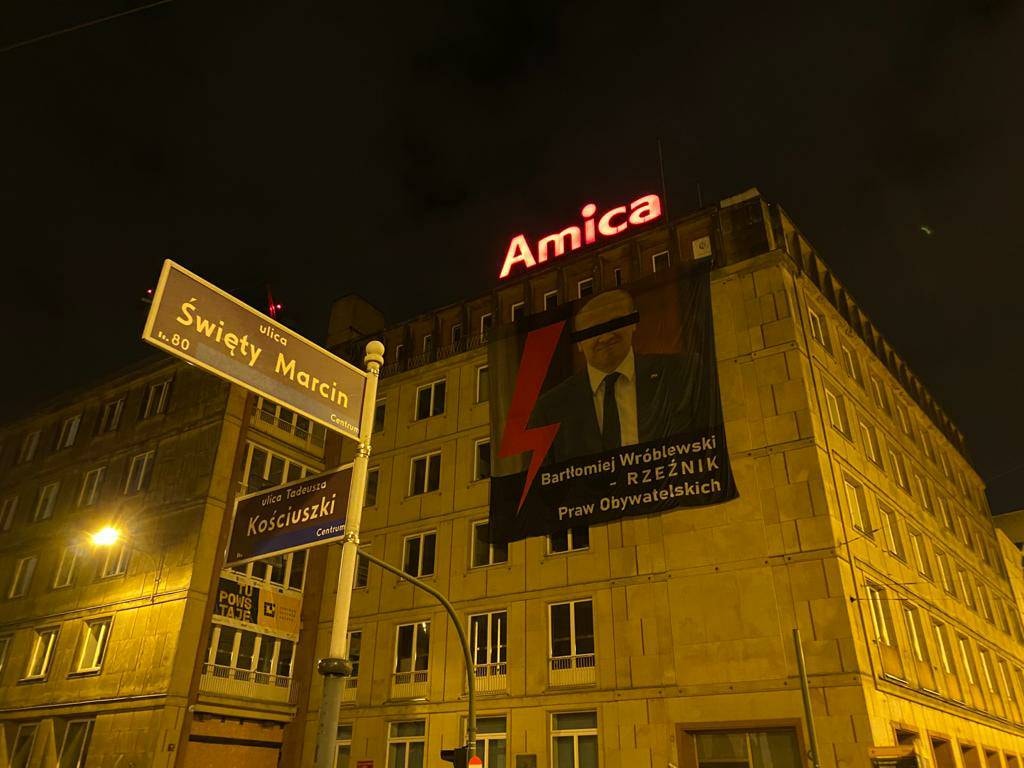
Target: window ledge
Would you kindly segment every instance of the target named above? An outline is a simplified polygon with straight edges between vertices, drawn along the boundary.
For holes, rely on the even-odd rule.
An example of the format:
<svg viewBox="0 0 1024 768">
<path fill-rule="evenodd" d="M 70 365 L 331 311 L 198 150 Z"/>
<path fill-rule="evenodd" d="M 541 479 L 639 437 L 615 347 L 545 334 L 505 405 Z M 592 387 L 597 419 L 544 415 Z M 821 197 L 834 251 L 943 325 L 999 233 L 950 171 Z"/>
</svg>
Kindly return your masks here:
<svg viewBox="0 0 1024 768">
<path fill-rule="evenodd" d="M 94 677 L 100 675 L 102 671 L 101 667 L 79 670 L 68 673 L 67 677 L 70 679 Z"/>
</svg>

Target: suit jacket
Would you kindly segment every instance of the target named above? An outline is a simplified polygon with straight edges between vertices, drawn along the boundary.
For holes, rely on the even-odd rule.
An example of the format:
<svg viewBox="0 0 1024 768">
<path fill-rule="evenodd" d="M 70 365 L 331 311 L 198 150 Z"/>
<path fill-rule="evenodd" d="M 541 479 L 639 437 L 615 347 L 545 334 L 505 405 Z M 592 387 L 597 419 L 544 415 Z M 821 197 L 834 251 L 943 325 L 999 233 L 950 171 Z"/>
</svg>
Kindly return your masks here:
<svg viewBox="0 0 1024 768">
<path fill-rule="evenodd" d="M 636 370 L 638 440 L 639 444 L 709 428 L 721 420 L 716 410 L 717 400 L 704 383 L 699 361 L 694 355 L 636 355 Z M 603 452 L 601 436 L 587 372 L 583 370 L 543 393 L 538 400 L 530 420 L 530 427 L 560 423 L 560 427 L 545 463 L 558 463 L 570 459 Z"/>
</svg>

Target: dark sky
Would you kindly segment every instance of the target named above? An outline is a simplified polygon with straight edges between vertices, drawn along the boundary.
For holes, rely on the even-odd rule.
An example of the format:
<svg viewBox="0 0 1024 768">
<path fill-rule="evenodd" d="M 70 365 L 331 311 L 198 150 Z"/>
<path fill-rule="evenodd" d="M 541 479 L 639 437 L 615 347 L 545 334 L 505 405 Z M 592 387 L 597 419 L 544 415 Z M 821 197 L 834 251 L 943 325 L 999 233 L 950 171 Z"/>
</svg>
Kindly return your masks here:
<svg viewBox="0 0 1024 768">
<path fill-rule="evenodd" d="M 367 296 L 393 320 L 490 289 L 510 235 L 564 225 L 585 201 L 617 203 L 658 187 L 656 137 L 663 139 L 670 206 L 676 214 L 695 207 L 696 183 L 709 201 L 755 186 L 789 212 L 865 310 L 962 428 L 997 512 L 1024 506 L 1024 469 L 1022 225 L 1024 10 L 1020 2 L 750 3 L 508 3 L 189 3 L 177 1 L 0 54 L 0 252 L 4 256 L 5 358 L 1 419 L 13 418 L 44 398 L 150 353 L 138 340 L 146 307 L 138 300 L 168 256 L 239 294 L 256 295 L 268 282 L 286 307 L 288 325 L 320 339 L 331 299 L 353 291 Z M 44 3 L 17 0 L 0 8 L 0 47 L 143 4 L 109 0 Z"/>
</svg>

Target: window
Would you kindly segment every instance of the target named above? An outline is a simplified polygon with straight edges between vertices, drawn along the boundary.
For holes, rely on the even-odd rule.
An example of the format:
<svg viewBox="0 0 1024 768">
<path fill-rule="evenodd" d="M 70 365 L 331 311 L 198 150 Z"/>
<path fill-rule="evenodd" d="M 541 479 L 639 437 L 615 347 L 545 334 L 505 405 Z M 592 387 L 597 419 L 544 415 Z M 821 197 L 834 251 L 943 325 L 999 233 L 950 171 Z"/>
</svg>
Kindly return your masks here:
<svg viewBox="0 0 1024 768">
<path fill-rule="evenodd" d="M 456 323 L 452 325 L 450 334 L 451 344 L 453 347 L 461 342 L 463 335 L 463 327 L 461 323 Z"/>
<path fill-rule="evenodd" d="M 982 673 L 985 681 L 986 687 L 990 694 L 997 698 L 1001 698 L 1000 690 L 995 676 L 990 653 L 986 648 L 979 648 L 979 656 L 981 664 Z"/>
<path fill-rule="evenodd" d="M 875 405 L 887 414 L 891 415 L 888 399 L 885 386 L 881 380 L 872 373 L 870 377 L 871 383 L 871 389 Z"/>
<path fill-rule="evenodd" d="M 812 338 L 825 348 L 831 355 L 832 347 L 826 323 L 823 317 L 815 309 L 808 307 L 809 325 Z"/>
<path fill-rule="evenodd" d="M 155 451 L 151 450 L 134 456 L 131 460 L 125 483 L 124 494 L 129 495 L 140 492 L 148 488 L 152 471 L 152 467 Z"/>
<path fill-rule="evenodd" d="M 915 471 L 914 476 L 915 485 L 922 507 L 931 514 L 935 514 L 927 484 L 922 475 Z"/>
<path fill-rule="evenodd" d="M 916 567 L 919 573 L 929 579 L 932 579 L 932 573 L 927 555 L 926 547 L 922 533 L 911 530 L 909 533 Z"/>
<path fill-rule="evenodd" d="M 245 477 L 245 492 L 250 493 L 303 478 L 312 472 L 309 468 L 283 456 L 249 442 L 247 446 Z"/>
<path fill-rule="evenodd" d="M 488 366 L 481 366 L 476 369 L 476 402 L 479 403 L 489 401 L 489 385 Z"/>
<path fill-rule="evenodd" d="M 395 673 L 395 682 L 399 685 L 407 685 L 413 683 L 424 683 L 428 681 L 429 661 L 429 620 L 411 624 L 401 625 L 397 628 Z"/>
<path fill-rule="evenodd" d="M 940 550 L 936 550 L 936 559 L 938 566 L 940 580 L 943 587 L 947 593 L 956 598 L 956 589 L 947 554 Z"/>
<path fill-rule="evenodd" d="M 921 428 L 919 432 L 921 439 L 921 443 L 926 457 L 931 461 L 935 461 L 934 448 L 930 436 L 925 428 Z"/>
<path fill-rule="evenodd" d="M 27 768 L 34 745 L 35 740 L 38 729 L 38 723 L 23 723 L 18 725 L 17 731 L 12 749 L 10 755 L 9 768 Z"/>
<path fill-rule="evenodd" d="M 66 418 L 62 421 L 55 446 L 55 450 L 59 451 L 73 446 L 77 436 L 81 420 L 81 414 L 77 414 Z"/>
<path fill-rule="evenodd" d="M 20 558 L 16 562 L 12 580 L 8 592 L 8 598 L 15 598 L 20 597 L 26 594 L 29 588 L 37 562 L 37 556 L 28 556 Z"/>
<path fill-rule="evenodd" d="M 419 387 L 417 391 L 416 420 L 420 420 L 443 414 L 445 409 L 446 380 L 442 379 Z"/>
<path fill-rule="evenodd" d="M 961 592 L 964 598 L 965 603 L 969 609 L 976 610 L 977 607 L 973 589 L 967 572 L 962 567 L 957 567 L 957 574 L 961 589 Z"/>
<path fill-rule="evenodd" d="M 876 432 L 874 426 L 861 419 L 860 426 L 864 447 L 864 451 L 867 458 L 878 466 L 882 466 L 881 451 Z"/>
<path fill-rule="evenodd" d="M 622 287 L 622 272 L 621 268 L 615 268 L 613 272 L 614 279 L 614 283 L 615 287 Z"/>
<path fill-rule="evenodd" d="M 97 428 L 97 434 L 105 434 L 116 431 L 119 427 L 125 401 L 124 397 L 105 403 L 102 409 Z"/>
<path fill-rule="evenodd" d="M 652 254 L 652 272 L 658 272 L 667 269 L 669 265 L 669 254 L 666 250 L 658 253 Z"/>
<path fill-rule="evenodd" d="M 34 430 L 25 435 L 20 445 L 18 456 L 16 464 L 21 464 L 30 461 L 34 458 L 40 436 L 40 430 Z"/>
<path fill-rule="evenodd" d="M 965 515 L 961 513 L 957 513 L 956 517 L 959 524 L 960 532 L 960 537 L 963 542 L 969 549 L 973 549 L 974 544 L 970 526 Z"/>
<path fill-rule="evenodd" d="M 912 439 L 914 438 L 914 434 L 911 422 L 907 410 L 899 400 L 895 400 L 894 404 L 900 426 L 905 435 L 906 435 Z"/>
<path fill-rule="evenodd" d="M 0 675 L 6 667 L 7 656 L 10 646 L 11 636 L 7 635 L 8 636 L 0 636 Z"/>
<path fill-rule="evenodd" d="M 788 728 L 759 731 L 719 731 L 693 734 L 697 768 L 761 768 L 765 766 L 794 766 L 803 764 L 794 730 Z"/>
<path fill-rule="evenodd" d="M 215 623 L 212 629 L 207 654 L 207 665 L 203 673 L 261 685 L 286 686 L 291 673 L 294 645 L 292 641 L 230 627 Z"/>
<path fill-rule="evenodd" d="M 483 439 L 475 442 L 474 467 L 474 481 L 477 481 L 489 478 L 491 473 L 491 460 L 490 439 Z"/>
<path fill-rule="evenodd" d="M 507 733 L 506 718 L 503 716 L 477 717 L 477 731 L 476 752 L 482 759 L 484 765 L 493 768 L 507 768 Z"/>
<path fill-rule="evenodd" d="M 594 282 L 593 278 L 587 278 L 577 282 L 577 297 L 581 299 L 593 295 L 594 291 Z"/>
<path fill-rule="evenodd" d="M 906 469 L 903 457 L 891 444 L 888 448 L 888 453 L 897 483 L 901 488 L 909 492 L 910 488 Z"/>
<path fill-rule="evenodd" d="M 437 452 L 424 456 L 417 457 L 412 459 L 410 469 L 410 478 L 409 495 L 411 496 L 438 491 L 440 482 L 441 453 Z"/>
<path fill-rule="evenodd" d="M 424 354 L 428 354 L 432 352 L 434 347 L 433 342 L 433 334 L 428 333 L 423 336 L 422 343 L 422 351 Z"/>
<path fill-rule="evenodd" d="M 885 590 L 878 586 L 869 584 L 866 587 L 871 612 L 872 624 L 876 641 L 887 646 L 896 647 L 896 641 L 888 608 Z"/>
<path fill-rule="evenodd" d="M 58 627 L 49 627 L 36 630 L 26 672 L 25 679 L 36 679 L 45 677 L 49 671 L 59 631 Z"/>
<path fill-rule="evenodd" d="M 863 386 L 863 380 L 858 357 L 847 344 L 841 343 L 842 362 L 847 374 L 859 385 Z"/>
<path fill-rule="evenodd" d="M 480 335 L 482 340 L 485 341 L 488 339 L 489 333 L 493 325 L 493 315 L 490 313 L 485 313 L 480 318 Z"/>
<path fill-rule="evenodd" d="M 475 666 L 474 675 L 478 678 L 482 677 L 503 676 L 507 674 L 507 644 L 508 634 L 507 611 L 500 611 L 471 616 L 469 626 L 469 641 Z"/>
<path fill-rule="evenodd" d="M 75 569 L 78 555 L 78 548 L 74 546 L 66 546 L 62 551 L 58 567 L 55 573 L 53 584 L 53 589 L 58 589 L 71 586 L 74 580 Z"/>
<path fill-rule="evenodd" d="M 933 627 L 936 639 L 937 648 L 939 652 L 939 657 L 945 674 L 955 676 L 957 673 L 945 625 L 939 622 L 933 622 Z"/>
<path fill-rule="evenodd" d="M 833 392 L 827 385 L 824 389 L 828 412 L 829 420 L 832 426 L 847 437 L 851 437 L 844 396 Z"/>
<path fill-rule="evenodd" d="M 977 685 L 978 676 L 973 657 L 970 651 L 970 643 L 966 636 L 957 634 L 957 642 L 960 653 L 960 658 L 965 670 L 967 680 L 970 685 Z"/>
<path fill-rule="evenodd" d="M 364 588 L 368 586 L 368 580 L 370 561 L 362 555 L 360 553 L 357 557 L 355 578 L 354 581 L 354 588 Z"/>
<path fill-rule="evenodd" d="M 952 473 L 948 458 L 945 451 L 940 450 L 938 452 L 940 460 L 940 464 L 944 475 L 947 479 L 952 480 Z"/>
<path fill-rule="evenodd" d="M 865 492 L 862 484 L 853 480 L 847 476 L 844 476 L 844 483 L 852 521 L 854 527 L 859 530 L 869 539 L 873 539 L 874 534 L 868 510 Z"/>
<path fill-rule="evenodd" d="M 359 678 L 359 672 L 361 653 L 361 631 L 353 631 L 348 633 L 348 658 L 352 665 L 352 670 L 350 678 L 353 682 Z"/>
<path fill-rule="evenodd" d="M 578 666 L 593 666 L 595 645 L 592 600 L 582 600 L 550 605 L 550 652 L 552 659 L 575 659 Z"/>
<path fill-rule="evenodd" d="M 309 441 L 319 446 L 324 444 L 326 437 L 326 429 L 321 425 L 312 423 L 310 419 L 272 400 L 261 397 L 257 399 L 256 414 L 259 420 L 296 437 L 304 441 Z"/>
<path fill-rule="evenodd" d="M 380 399 L 375 403 L 374 416 L 372 429 L 373 435 L 383 431 L 385 425 L 386 415 L 386 399 Z"/>
<path fill-rule="evenodd" d="M 594 710 L 584 712 L 558 713 L 552 715 L 552 754 L 554 768 L 598 768 L 598 750 L 597 715 Z"/>
<path fill-rule="evenodd" d="M 392 722 L 389 727 L 387 768 L 425 768 L 425 720 L 406 722 Z"/>
<path fill-rule="evenodd" d="M 890 553 L 902 560 L 905 560 L 906 556 L 899 530 L 898 523 L 898 518 L 895 511 L 880 504 L 879 509 L 882 521 L 883 529 L 887 547 Z"/>
<path fill-rule="evenodd" d="M 295 552 L 275 556 L 239 565 L 230 566 L 232 571 L 256 580 L 291 589 L 301 590 L 303 585 L 306 560 L 306 553 L 303 549 Z"/>
<path fill-rule="evenodd" d="M 510 316 L 512 322 L 515 322 L 525 316 L 525 302 L 521 301 L 511 305 Z"/>
<path fill-rule="evenodd" d="M 59 490 L 59 482 L 51 482 L 41 487 L 38 494 L 35 508 L 33 514 L 33 522 L 38 522 L 49 519 L 53 513 L 54 507 Z"/>
<path fill-rule="evenodd" d="M 955 533 L 955 523 L 947 500 L 942 494 L 937 494 L 936 497 L 941 518 L 942 518 L 943 523 L 948 530 Z"/>
<path fill-rule="evenodd" d="M 395 346 L 394 351 L 394 357 L 396 363 L 401 362 L 404 356 L 404 344 L 400 343 Z"/>
<path fill-rule="evenodd" d="M 994 624 L 994 616 L 988 589 L 987 587 L 980 579 L 976 579 L 978 597 L 978 601 L 982 614 L 987 621 Z"/>
<path fill-rule="evenodd" d="M 558 294 L 557 290 L 545 292 L 543 299 L 543 307 L 545 311 L 550 310 L 557 306 L 558 302 Z"/>
<path fill-rule="evenodd" d="M 508 562 L 508 551 L 507 544 L 490 543 L 488 539 L 488 521 L 481 521 L 473 524 L 472 563 L 473 567 L 481 567 L 501 563 Z"/>
<path fill-rule="evenodd" d="M 906 625 L 912 653 L 917 661 L 926 663 L 930 661 L 926 642 L 918 608 L 912 605 L 904 604 L 903 608 Z"/>
<path fill-rule="evenodd" d="M 589 547 L 589 528 L 586 526 L 572 528 L 549 535 L 548 540 L 548 544 L 549 554 L 555 554 L 588 549 Z"/>
<path fill-rule="evenodd" d="M 108 643 L 110 630 L 112 621 L 111 616 L 86 622 L 76 665 L 76 672 L 85 672 L 98 671 L 102 665 Z"/>
<path fill-rule="evenodd" d="M 13 521 L 17 506 L 18 496 L 9 496 L 0 501 L 0 531 L 7 531 L 12 527 Z"/>
<path fill-rule="evenodd" d="M 99 500 L 101 488 L 105 473 L 105 467 L 100 467 L 88 471 L 84 477 L 78 500 L 78 507 L 88 507 L 94 505 Z"/>
<path fill-rule="evenodd" d="M 57 762 L 57 768 L 85 768 L 85 760 L 89 752 L 89 740 L 92 735 L 92 727 L 96 720 L 72 720 L 68 725 L 63 741 L 60 745 L 60 758 Z"/>
<path fill-rule="evenodd" d="M 343 725 L 340 723 L 337 727 L 336 738 L 335 742 L 336 746 L 335 760 L 333 768 L 350 768 L 351 749 L 352 741 L 352 725 L 348 724 Z"/>
<path fill-rule="evenodd" d="M 367 472 L 366 483 L 363 507 L 374 507 L 377 503 L 377 495 L 379 483 L 379 467 L 372 467 Z"/>
<path fill-rule="evenodd" d="M 127 547 L 122 543 L 107 547 L 104 554 L 104 560 L 101 566 L 100 573 L 100 578 L 107 578 L 126 574 L 129 556 Z"/>
<path fill-rule="evenodd" d="M 406 537 L 404 545 L 403 571 L 414 577 L 422 577 L 434 575 L 435 562 L 436 532 L 428 532 Z"/>
<path fill-rule="evenodd" d="M 171 380 L 169 379 L 152 384 L 148 387 L 142 402 L 142 408 L 140 414 L 140 419 L 147 419 L 166 412 Z"/>
</svg>

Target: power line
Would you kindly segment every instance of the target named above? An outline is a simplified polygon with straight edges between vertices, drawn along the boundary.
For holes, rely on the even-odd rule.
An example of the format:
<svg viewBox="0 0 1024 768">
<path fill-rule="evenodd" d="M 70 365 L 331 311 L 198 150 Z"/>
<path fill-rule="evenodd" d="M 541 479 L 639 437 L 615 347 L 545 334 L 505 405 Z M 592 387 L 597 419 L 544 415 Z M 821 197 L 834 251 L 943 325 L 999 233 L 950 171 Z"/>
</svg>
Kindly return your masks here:
<svg viewBox="0 0 1024 768">
<path fill-rule="evenodd" d="M 145 5 L 89 21 L 22 41 L 0 48 L 0 54 L 22 47 L 67 33 L 95 25 L 141 11 L 168 3 L 173 0 L 158 0 Z"/>
</svg>

